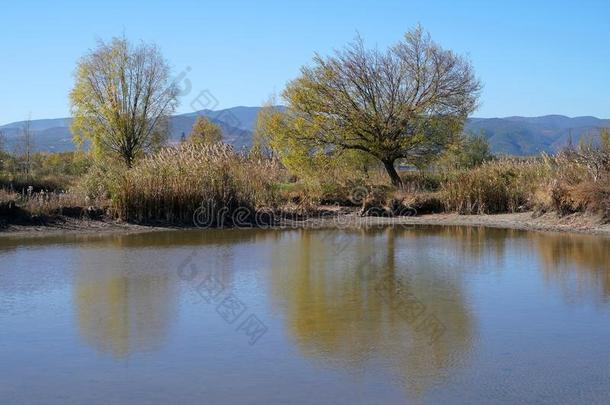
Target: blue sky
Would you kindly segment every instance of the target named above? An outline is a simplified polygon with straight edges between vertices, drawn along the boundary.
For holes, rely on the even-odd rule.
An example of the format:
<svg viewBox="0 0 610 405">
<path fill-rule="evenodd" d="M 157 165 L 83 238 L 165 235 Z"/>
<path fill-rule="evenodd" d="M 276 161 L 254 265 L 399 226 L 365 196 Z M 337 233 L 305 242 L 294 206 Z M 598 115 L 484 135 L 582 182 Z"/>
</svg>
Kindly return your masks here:
<svg viewBox="0 0 610 405">
<path fill-rule="evenodd" d="M 73 83 L 72 73 L 79 57 L 95 46 L 96 40 L 124 34 L 131 40 L 157 43 L 177 74 L 190 68 L 186 76 L 193 88 L 183 99 L 178 112 L 192 112 L 192 100 L 205 89 L 215 98 L 207 103 L 220 108 L 242 105 L 260 105 L 273 94 L 280 93 L 286 82 L 298 74 L 300 66 L 310 62 L 314 52 L 326 54 L 352 40 L 358 31 L 370 46 L 386 47 L 400 39 L 404 32 L 420 22 L 442 46 L 469 56 L 484 86 L 480 107 L 474 116 L 485 117 L 517 115 L 535 116 L 548 114 L 587 115 L 610 119 L 610 1 L 440 1 L 260 1 L 53 1 L 6 1 L 0 7 L 0 123 L 22 120 L 29 116 L 33 119 L 69 116 L 68 93 Z"/>
</svg>

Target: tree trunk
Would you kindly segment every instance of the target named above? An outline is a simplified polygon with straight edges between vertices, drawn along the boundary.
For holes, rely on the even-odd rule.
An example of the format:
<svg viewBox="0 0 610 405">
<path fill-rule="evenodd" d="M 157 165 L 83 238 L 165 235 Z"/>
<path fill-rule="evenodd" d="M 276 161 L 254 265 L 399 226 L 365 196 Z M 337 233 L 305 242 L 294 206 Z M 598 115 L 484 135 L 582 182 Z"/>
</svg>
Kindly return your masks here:
<svg viewBox="0 0 610 405">
<path fill-rule="evenodd" d="M 396 187 L 401 187 L 402 185 L 402 181 L 396 170 L 394 166 L 394 160 L 384 160 L 382 161 L 387 172 L 391 180 L 392 184 Z"/>
<path fill-rule="evenodd" d="M 123 159 L 128 169 L 131 169 L 133 165 L 133 160 L 132 156 L 128 154 L 124 154 L 123 157 Z"/>
</svg>

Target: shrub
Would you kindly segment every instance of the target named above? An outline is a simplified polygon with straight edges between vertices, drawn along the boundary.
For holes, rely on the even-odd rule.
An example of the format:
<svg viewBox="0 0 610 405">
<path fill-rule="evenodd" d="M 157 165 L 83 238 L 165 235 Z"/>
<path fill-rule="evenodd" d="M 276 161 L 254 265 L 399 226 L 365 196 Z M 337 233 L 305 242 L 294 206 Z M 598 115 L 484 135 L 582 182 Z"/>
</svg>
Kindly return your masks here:
<svg viewBox="0 0 610 405">
<path fill-rule="evenodd" d="M 435 164 L 437 166 L 441 168 L 452 169 L 471 169 L 480 165 L 493 159 L 489 143 L 486 137 L 482 135 L 465 134 L 461 134 L 456 140 L 445 152 Z"/>
<path fill-rule="evenodd" d="M 446 177 L 447 172 L 428 170 L 416 170 L 418 171 L 402 172 L 401 175 L 404 190 L 410 192 L 434 192 L 439 190 L 443 181 Z"/>
<path fill-rule="evenodd" d="M 413 193 L 405 197 L 403 204 L 408 207 L 412 208 L 417 215 L 421 215 L 439 213 L 443 212 L 445 208 L 439 192 L 421 192 L 417 193 Z"/>
<path fill-rule="evenodd" d="M 95 158 L 89 170 L 78 182 L 72 190 L 74 192 L 93 202 L 98 201 L 108 201 L 114 196 L 118 195 L 120 185 L 127 169 L 123 162 L 117 159 L 101 158 Z"/>
<path fill-rule="evenodd" d="M 25 162 L 22 157 L 6 154 L 0 154 L 0 165 L 3 170 L 0 175 L 0 188 L 17 191 L 22 194 L 31 186 L 35 192 L 61 192 L 69 189 L 81 177 L 89 170 L 89 158 L 84 152 L 66 152 L 56 153 L 40 152 L 32 155 L 29 165 L 30 170 L 26 173 L 24 169 Z"/>
</svg>

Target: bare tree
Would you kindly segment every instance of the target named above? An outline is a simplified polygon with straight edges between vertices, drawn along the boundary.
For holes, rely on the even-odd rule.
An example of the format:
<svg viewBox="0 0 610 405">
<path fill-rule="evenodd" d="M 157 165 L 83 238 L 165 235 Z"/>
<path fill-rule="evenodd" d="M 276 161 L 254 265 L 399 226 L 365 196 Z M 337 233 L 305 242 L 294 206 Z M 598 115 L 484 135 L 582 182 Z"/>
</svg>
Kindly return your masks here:
<svg viewBox="0 0 610 405">
<path fill-rule="evenodd" d="M 3 131 L 1 129 L 0 132 L 0 170 L 4 170 L 6 163 L 5 164 L 6 154 L 6 138 Z"/>
<path fill-rule="evenodd" d="M 20 158 L 21 169 L 27 179 L 30 179 L 32 170 L 33 156 L 35 149 L 34 135 L 31 126 L 31 120 L 28 118 L 22 125 L 20 137 L 17 144 L 17 151 L 16 155 Z"/>
<path fill-rule="evenodd" d="M 77 67 L 75 85 L 70 95 L 74 120 L 72 130 L 76 140 L 80 142 L 84 139 L 92 140 L 94 151 L 101 153 L 109 153 L 119 157 L 130 167 L 138 156 L 163 143 L 168 135 L 168 118 L 176 108 L 178 91 L 176 84 L 170 80 L 169 67 L 156 46 L 144 44 L 133 46 L 124 38 L 115 38 L 109 43 L 100 42 L 97 48 L 81 59 Z"/>
<path fill-rule="evenodd" d="M 6 138 L 3 131 L 1 129 L 0 132 L 0 154 L 4 153 L 6 148 Z"/>
<path fill-rule="evenodd" d="M 313 67 L 302 68 L 300 77 L 289 83 L 283 95 L 288 105 L 286 113 L 277 112 L 274 130 L 283 132 L 282 137 L 328 148 L 359 150 L 371 155 L 382 162 L 393 184 L 398 186 L 402 183 L 394 165 L 399 158 L 414 162 L 438 155 L 461 131 L 465 120 L 476 107 L 481 86 L 468 60 L 438 46 L 420 26 L 405 34 L 403 40 L 384 52 L 374 49 L 366 49 L 361 38 L 330 57 L 315 56 Z"/>
</svg>

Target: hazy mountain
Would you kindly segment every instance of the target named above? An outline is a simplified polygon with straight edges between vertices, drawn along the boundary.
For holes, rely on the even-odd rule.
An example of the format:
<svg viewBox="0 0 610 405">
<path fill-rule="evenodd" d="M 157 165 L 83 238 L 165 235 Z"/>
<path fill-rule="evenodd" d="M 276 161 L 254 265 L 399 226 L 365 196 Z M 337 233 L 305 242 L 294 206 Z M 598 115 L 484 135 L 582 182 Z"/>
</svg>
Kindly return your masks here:
<svg viewBox="0 0 610 405">
<path fill-rule="evenodd" d="M 57 119 L 50 119 L 30 120 L 30 129 L 36 131 L 45 130 L 50 128 L 63 127 L 69 127 L 71 119 L 69 118 L 59 118 Z M 0 126 L 1 130 L 10 129 L 16 129 L 20 130 L 24 126 L 25 121 L 16 122 Z"/>
<path fill-rule="evenodd" d="M 470 118 L 466 125 L 466 131 L 485 136 L 489 141 L 493 152 L 520 155 L 536 154 L 543 151 L 554 152 L 567 144 L 570 137 L 575 144 L 583 136 L 597 136 L 600 127 L 610 127 L 610 119 L 599 119 L 595 117 L 569 117 L 558 115 L 549 115 L 540 117 Z M 217 111 L 205 110 L 173 116 L 171 120 L 170 142 L 178 142 L 182 134 L 188 135 L 197 116 L 201 115 L 209 118 L 222 128 L 225 140 L 237 147 L 250 146 L 258 112 L 261 107 L 245 107 L 241 106 Z M 71 120 L 67 118 L 54 119 L 32 120 L 30 125 L 35 134 L 36 149 L 44 151 L 66 151 L 75 149 L 69 129 Z M 9 149 L 14 148 L 24 122 L 17 122 L 0 126 L 1 130 L 7 139 Z"/>
<path fill-rule="evenodd" d="M 559 115 L 549 115 L 540 117 L 512 117 L 483 119 L 479 118 L 469 119 L 466 125 L 466 130 L 471 133 L 483 135 L 488 139 L 493 152 L 520 155 L 529 155 L 543 152 L 555 152 L 568 144 L 570 136 L 574 145 L 584 136 L 597 137 L 600 127 L 610 127 L 610 119 L 603 120 L 593 117 L 579 117 L 571 118 Z"/>
<path fill-rule="evenodd" d="M 179 141 L 183 132 L 187 137 L 195 121 L 198 116 L 205 116 L 222 128 L 224 140 L 239 148 L 250 145 L 252 137 L 252 131 L 254 127 L 259 107 L 237 107 L 229 109 L 216 111 L 206 110 L 173 116 L 170 122 L 170 133 L 169 142 L 174 143 Z M 75 146 L 72 141 L 72 136 L 69 129 L 71 122 L 71 118 L 62 118 L 58 119 L 30 120 L 30 128 L 34 133 L 35 144 L 36 150 L 60 152 L 74 150 Z M 6 138 L 9 150 L 14 150 L 26 121 L 21 121 L 0 126 L 0 130 Z"/>
<path fill-rule="evenodd" d="M 215 111 L 211 110 L 202 110 L 195 112 L 181 115 L 187 117 L 202 115 L 222 121 L 234 127 L 249 131 L 253 130 L 255 126 L 258 112 L 260 111 L 261 107 L 251 107 L 239 106 L 228 109 Z M 281 106 L 277 108 L 282 108 Z"/>
</svg>

